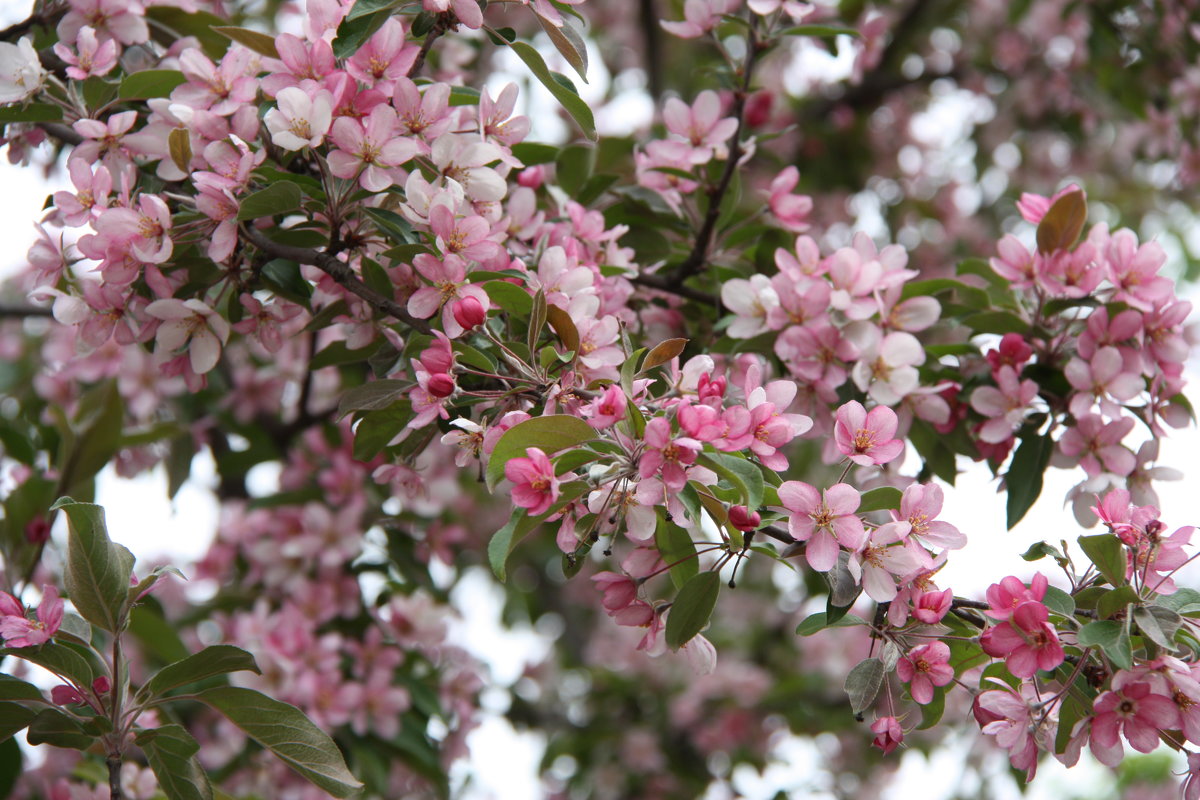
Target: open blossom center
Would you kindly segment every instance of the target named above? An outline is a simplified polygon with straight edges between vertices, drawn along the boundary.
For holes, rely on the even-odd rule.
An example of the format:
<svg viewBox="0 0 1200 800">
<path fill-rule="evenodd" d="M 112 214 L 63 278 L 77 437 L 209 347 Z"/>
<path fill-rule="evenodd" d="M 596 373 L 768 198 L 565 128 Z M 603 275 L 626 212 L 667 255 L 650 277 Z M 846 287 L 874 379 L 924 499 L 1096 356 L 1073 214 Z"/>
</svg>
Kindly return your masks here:
<svg viewBox="0 0 1200 800">
<path fill-rule="evenodd" d="M 856 430 L 854 440 L 855 449 L 866 451 L 875 445 L 875 432 L 871 430 L 861 428 Z"/>
<path fill-rule="evenodd" d="M 290 124 L 289 129 L 291 133 L 303 139 L 312 139 L 312 134 L 311 126 L 308 120 L 302 119 L 293 119 Z"/>
</svg>

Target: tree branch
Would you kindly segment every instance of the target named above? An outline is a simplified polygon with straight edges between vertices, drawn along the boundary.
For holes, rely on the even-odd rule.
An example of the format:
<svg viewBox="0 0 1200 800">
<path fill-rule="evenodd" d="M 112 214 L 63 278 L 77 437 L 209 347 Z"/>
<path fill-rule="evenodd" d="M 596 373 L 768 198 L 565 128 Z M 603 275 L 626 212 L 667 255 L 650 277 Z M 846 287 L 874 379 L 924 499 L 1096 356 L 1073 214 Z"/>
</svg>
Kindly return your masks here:
<svg viewBox="0 0 1200 800">
<path fill-rule="evenodd" d="M 52 316 L 52 310 L 49 308 L 43 308 L 32 306 L 21 306 L 0 304 L 0 319 L 7 318 L 16 318 L 18 319 L 40 317 L 48 317 Z"/>
<path fill-rule="evenodd" d="M 717 307 L 719 303 L 717 296 L 710 293 L 685 286 L 682 282 L 677 282 L 666 276 L 652 273 L 634 276 L 630 280 L 636 284 L 675 294 L 685 298 Z"/>
<path fill-rule="evenodd" d="M 695 245 L 689 254 L 669 275 L 668 284 L 679 284 L 699 271 L 707 260 L 718 220 L 721 212 L 721 204 L 736 172 L 743 152 L 740 141 L 745 124 L 745 105 L 759 51 L 760 43 L 752 28 L 748 35 L 746 60 L 743 66 L 741 86 L 735 91 L 732 112 L 737 121 L 737 128 L 728 143 L 728 156 L 725 169 L 718 183 L 707 191 L 709 203 L 706 215 L 697 234 Z"/>
<path fill-rule="evenodd" d="M 404 307 L 390 298 L 386 297 L 363 283 L 347 264 L 326 253 L 299 247 L 277 243 L 250 226 L 244 226 L 243 231 L 244 238 L 269 255 L 315 266 L 330 276 L 341 286 L 368 303 L 377 314 L 391 317 L 424 334 L 432 334 L 432 328 L 423 320 L 418 319 L 409 314 Z"/>
<path fill-rule="evenodd" d="M 445 12 L 437 17 L 433 27 L 427 34 L 415 59 L 406 76 L 411 79 L 419 73 L 435 41 L 453 25 L 457 25 L 457 21 L 452 12 Z"/>
</svg>

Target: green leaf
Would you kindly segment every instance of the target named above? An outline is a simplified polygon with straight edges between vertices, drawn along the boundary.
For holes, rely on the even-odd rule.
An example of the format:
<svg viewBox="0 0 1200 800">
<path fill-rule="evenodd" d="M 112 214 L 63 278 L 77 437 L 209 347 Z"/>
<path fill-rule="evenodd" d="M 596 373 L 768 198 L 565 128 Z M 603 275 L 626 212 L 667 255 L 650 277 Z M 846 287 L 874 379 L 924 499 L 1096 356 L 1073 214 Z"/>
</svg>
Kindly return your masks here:
<svg viewBox="0 0 1200 800">
<path fill-rule="evenodd" d="M 838 556 L 838 563 L 829 571 L 822 575 L 831 590 L 827 600 L 826 612 L 828 624 L 832 624 L 844 617 L 862 592 L 862 587 L 854 578 L 848 570 L 849 554 L 846 550 L 842 550 Z"/>
<path fill-rule="evenodd" d="M 642 362 L 639 373 L 644 373 L 653 368 L 668 363 L 683 352 L 689 340 L 685 338 L 671 338 L 663 341 L 651 348 Z"/>
<path fill-rule="evenodd" d="M 597 148 L 591 145 L 578 144 L 565 147 L 560 151 L 556 161 L 556 179 L 559 186 L 569 195 L 573 196 L 577 195 L 586 181 L 591 175 L 595 165 L 597 154 Z"/>
<path fill-rule="evenodd" d="M 946 687 L 936 687 L 930 702 L 921 706 L 922 720 L 917 726 L 918 731 L 928 729 L 936 725 L 941 719 L 945 710 L 945 701 Z"/>
<path fill-rule="evenodd" d="M 585 83 L 587 82 L 588 57 L 586 43 L 570 18 L 564 18 L 561 25 L 556 25 L 544 18 L 535 11 L 535 15 L 543 30 L 557 50 L 576 72 Z"/>
<path fill-rule="evenodd" d="M 391 15 L 390 10 L 385 7 L 368 14 L 361 14 L 357 16 L 348 15 L 339 25 L 333 44 L 334 55 L 339 59 L 345 59 L 354 55 L 358 50 L 387 20 Z"/>
<path fill-rule="evenodd" d="M 31 701 L 41 703 L 46 702 L 41 690 L 34 685 L 10 675 L 0 673 L 0 701 Z"/>
<path fill-rule="evenodd" d="M 512 146 L 512 154 L 526 166 L 532 166 L 555 162 L 558 156 L 559 148 L 553 145 L 536 142 L 521 142 Z"/>
<path fill-rule="evenodd" d="M 354 20 L 381 10 L 391 9 L 399 5 L 398 0 L 356 0 L 346 15 L 345 20 Z"/>
<path fill-rule="evenodd" d="M 386 447 L 390 441 L 400 434 L 407 426 L 413 415 L 410 400 L 402 399 L 385 408 L 366 412 L 354 427 L 354 437 L 353 454 L 357 460 L 365 462 L 370 461 Z"/>
<path fill-rule="evenodd" d="M 0 656 L 7 655 L 23 659 L 46 669 L 57 676 L 84 686 L 90 685 L 95 676 L 92 664 L 82 655 L 70 646 L 51 641 L 37 647 L 0 649 Z"/>
<path fill-rule="evenodd" d="M 366 364 L 377 348 L 370 345 L 354 350 L 349 349 L 345 340 L 338 340 L 333 342 L 314 355 L 310 363 L 310 369 L 314 370 L 326 367 L 347 364 Z"/>
<path fill-rule="evenodd" d="M 146 597 L 134 606 L 130 614 L 129 630 L 137 640 L 143 652 L 150 655 L 159 662 L 170 663 L 184 659 L 189 655 L 189 651 L 182 641 L 176 628 L 163 617 L 160 604 L 152 597 Z"/>
<path fill-rule="evenodd" d="M 42 103 L 30 103 L 25 105 L 13 105 L 0 108 L 0 125 L 12 123 L 33 122 L 48 122 L 59 121 L 63 119 L 63 111 L 61 107 L 55 105 Z"/>
<path fill-rule="evenodd" d="M 1054 586 L 1048 586 L 1043 601 L 1048 609 L 1065 617 L 1072 617 L 1076 609 L 1075 602 L 1071 595 L 1064 591 Z"/>
<path fill-rule="evenodd" d="M 796 629 L 796 634 L 805 637 L 813 635 L 822 630 L 833 627 L 845 627 L 864 626 L 870 624 L 864 619 L 854 614 L 847 614 L 829 624 L 826 612 L 819 612 L 811 615 L 801 622 Z"/>
<path fill-rule="evenodd" d="M 1115 587 L 1126 584 L 1127 558 L 1125 548 L 1118 537 L 1112 534 L 1100 534 L 1096 535 L 1080 536 L 1078 540 L 1081 548 L 1107 581 Z"/>
<path fill-rule="evenodd" d="M 680 589 L 673 603 L 666 623 L 665 634 L 666 644 L 673 649 L 677 650 L 697 635 L 708 623 L 714 609 L 720 589 L 720 575 L 714 571 L 705 571 L 694 576 Z"/>
<path fill-rule="evenodd" d="M 296 772 L 318 787 L 338 798 L 347 798 L 363 786 L 349 771 L 335 743 L 296 707 L 273 699 L 251 689 L 232 687 L 219 687 L 199 693 L 195 698 L 220 712 L 252 739 L 275 754 Z"/>
<path fill-rule="evenodd" d="M 849 673 L 845 681 L 844 687 L 849 697 L 852 710 L 855 714 L 861 714 L 871 706 L 877 696 L 886 673 L 882 659 L 871 657 L 859 662 Z"/>
<path fill-rule="evenodd" d="M 533 305 L 533 298 L 524 288 L 505 281 L 489 281 L 484 283 L 482 287 L 493 304 L 503 309 L 511 315 L 516 315 L 522 317 L 528 317 L 531 313 Z"/>
<path fill-rule="evenodd" d="M 139 100 L 163 97 L 169 96 L 174 89 L 186 82 L 186 78 L 180 70 L 143 70 L 131 74 L 122 80 L 118 92 L 118 97 L 123 100 Z"/>
<path fill-rule="evenodd" d="M 3 701 L 0 705 L 0 742 L 7 742 L 13 735 L 29 726 L 38 714 L 38 712 L 24 705 L 15 702 Z"/>
<path fill-rule="evenodd" d="M 146 9 L 145 17 L 156 24 L 151 26 L 152 34 L 165 48 L 179 39 L 191 35 L 198 39 L 206 55 L 215 60 L 220 60 L 229 48 L 229 40 L 212 29 L 216 26 L 226 25 L 228 21 L 206 11 L 201 11 L 190 13 L 174 7 L 153 6 Z"/>
<path fill-rule="evenodd" d="M 195 756 L 199 749 L 199 744 L 181 725 L 169 724 L 157 728 L 139 731 L 134 742 L 143 750 L 163 792 L 169 800 L 213 800 L 213 791 L 206 773 Z"/>
<path fill-rule="evenodd" d="M 863 493 L 857 513 L 864 513 L 882 510 L 899 510 L 903 494 L 898 488 L 884 486 Z"/>
<path fill-rule="evenodd" d="M 60 494 L 69 494 L 90 481 L 112 458 L 119 448 L 123 418 L 123 403 L 115 381 L 109 380 L 88 391 L 81 399 L 70 432 L 75 434 L 72 440 L 63 442 L 65 452 L 60 459 L 62 464 L 58 486 Z"/>
<path fill-rule="evenodd" d="M 731 454 L 721 453 L 701 453 L 696 462 L 711 469 L 731 484 L 738 492 L 744 504 L 753 511 L 762 506 L 764 483 L 761 470 L 754 464 L 747 460 Z"/>
<path fill-rule="evenodd" d="M 249 195 L 242 199 L 237 216 L 237 221 L 243 221 L 289 213 L 299 209 L 303 195 L 299 185 L 289 180 L 281 180 Z"/>
<path fill-rule="evenodd" d="M 1105 590 L 1103 594 L 1098 597 L 1095 608 L 1099 619 L 1108 619 L 1118 615 L 1124 615 L 1131 604 L 1135 604 L 1141 602 L 1138 594 L 1131 586 L 1125 585 L 1118 588 Z"/>
<path fill-rule="evenodd" d="M 23 757 L 21 747 L 15 739 L 10 738 L 0 743 L 0 797 L 9 798 L 18 779 L 23 774 Z"/>
<path fill-rule="evenodd" d="M 580 127 L 586 137 L 592 140 L 597 139 L 594 118 L 591 110 L 578 94 L 565 87 L 549 69 L 542 57 L 535 48 L 525 43 L 514 41 L 507 44 L 526 65 L 542 85 L 553 95 Z"/>
<path fill-rule="evenodd" d="M 506 525 L 496 532 L 489 541 L 488 550 L 489 563 L 498 579 L 502 582 L 506 581 L 507 560 L 520 542 L 563 506 L 582 495 L 589 486 L 583 481 L 573 481 L 561 487 L 559 501 L 545 513 L 536 517 L 529 517 L 524 508 L 514 508 Z"/>
<path fill-rule="evenodd" d="M 1156 644 L 1169 651 L 1175 651 L 1174 637 L 1183 623 L 1183 619 L 1178 613 L 1162 607 L 1153 605 L 1139 607 L 1134 610 L 1134 620 L 1144 635 Z"/>
<path fill-rule="evenodd" d="M 1036 501 L 1041 492 L 1043 483 L 1043 475 L 1053 448 L 1053 443 L 1050 438 L 1035 434 L 1024 436 L 1013 457 L 1005 478 L 1007 490 L 1007 528 L 1010 530 L 1017 525 Z"/>
<path fill-rule="evenodd" d="M 1067 566 L 1067 561 L 1063 553 L 1057 548 L 1044 541 L 1032 545 L 1021 555 L 1022 559 L 1028 562 L 1036 561 L 1048 556 L 1052 558 L 1062 566 Z"/>
<path fill-rule="evenodd" d="M 234 26 L 215 26 L 211 29 L 259 54 L 278 60 L 279 54 L 276 48 L 274 37 L 258 31 Z"/>
<path fill-rule="evenodd" d="M 346 391 L 339 400 L 337 411 L 334 419 L 339 420 L 353 411 L 367 411 L 387 408 L 403 397 L 411 386 L 411 382 L 391 379 L 384 379 L 369 382 Z"/>
<path fill-rule="evenodd" d="M 1155 599 L 1155 604 L 1181 614 L 1195 613 L 1200 610 L 1200 591 L 1188 588 L 1180 588 L 1175 592 L 1169 595 L 1162 595 Z"/>
<path fill-rule="evenodd" d="M 30 745 L 49 744 L 57 747 L 82 750 L 88 749 L 98 739 L 97 735 L 89 732 L 75 719 L 56 709 L 45 709 L 37 714 L 28 724 L 27 739 Z"/>
<path fill-rule="evenodd" d="M 168 691 L 216 676 L 238 671 L 250 671 L 256 674 L 261 674 L 253 656 L 249 652 L 230 645 L 214 645 L 163 668 L 151 678 L 139 691 L 139 695 L 145 698 L 154 699 L 161 697 Z"/>
<path fill-rule="evenodd" d="M 855 38 L 862 38 L 862 34 L 854 28 L 839 26 L 809 24 L 790 27 L 780 32 L 780 36 L 807 36 L 823 38 L 832 38 L 843 35 Z"/>
<path fill-rule="evenodd" d="M 699 561 L 696 555 L 695 545 L 688 531 L 659 515 L 655 533 L 655 544 L 664 562 L 670 565 L 669 573 L 674 587 L 678 590 L 699 572 Z"/>
<path fill-rule="evenodd" d="M 69 597 L 81 615 L 90 622 L 111 633 L 119 633 L 125 627 L 127 592 L 134 563 L 133 555 L 123 546 L 115 544 L 109 539 L 101 506 L 77 502 L 68 497 L 63 497 L 51 507 L 65 511 L 69 522 L 68 549 L 65 584 Z"/>
<path fill-rule="evenodd" d="M 514 426 L 504 433 L 496 444 L 487 466 L 486 486 L 492 492 L 504 477 L 506 463 L 513 458 L 526 456 L 526 449 L 532 447 L 539 448 L 548 455 L 596 439 L 595 431 L 582 419 L 569 415 L 551 415 L 529 419 Z"/>
<path fill-rule="evenodd" d="M 1010 333 L 1028 334 L 1031 330 L 1030 324 L 1013 313 L 1002 311 L 986 311 L 969 315 L 963 319 L 963 323 L 973 331 L 977 333 L 987 333 L 1000 335 Z"/>
<path fill-rule="evenodd" d="M 304 306 L 308 306 L 313 293 L 313 286 L 303 278 L 298 263 L 287 259 L 273 259 L 263 266 L 260 274 L 267 286 L 278 295 Z"/>
<path fill-rule="evenodd" d="M 421 238 L 413 229 L 410 223 L 402 216 L 390 210 L 372 207 L 363 207 L 362 211 L 371 218 L 380 232 L 399 244 L 412 245 L 421 244 Z"/>
<path fill-rule="evenodd" d="M 1088 623 L 1081 628 L 1077 636 L 1078 644 L 1082 647 L 1099 647 L 1114 665 L 1122 669 L 1132 669 L 1131 641 L 1122 623 L 1114 620 L 1102 620 Z"/>
<path fill-rule="evenodd" d="M 453 86 L 451 89 L 448 105 L 452 107 L 471 105 L 474 106 L 480 103 L 481 95 L 479 90 L 473 87 L 463 86 Z"/>
<path fill-rule="evenodd" d="M 1059 721 L 1057 733 L 1055 738 L 1054 753 L 1059 754 L 1064 753 L 1068 747 L 1075 724 L 1091 712 L 1091 704 L 1082 700 L 1073 692 L 1066 692 L 1059 708 Z"/>
</svg>

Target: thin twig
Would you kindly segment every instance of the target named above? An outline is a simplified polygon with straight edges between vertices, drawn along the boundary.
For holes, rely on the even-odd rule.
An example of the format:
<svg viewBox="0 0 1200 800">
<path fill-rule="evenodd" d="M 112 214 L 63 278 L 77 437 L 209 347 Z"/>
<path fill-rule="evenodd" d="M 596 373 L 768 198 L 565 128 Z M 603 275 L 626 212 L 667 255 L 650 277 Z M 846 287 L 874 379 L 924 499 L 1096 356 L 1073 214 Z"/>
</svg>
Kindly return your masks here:
<svg viewBox="0 0 1200 800">
<path fill-rule="evenodd" d="M 7 318 L 23 318 L 46 317 L 52 316 L 52 310 L 49 308 L 43 308 L 32 306 L 21 306 L 0 304 L 0 319 Z"/>
<path fill-rule="evenodd" d="M 432 334 L 432 330 L 426 322 L 411 316 L 403 306 L 366 285 L 347 264 L 328 254 L 305 248 L 277 243 L 250 226 L 245 226 L 242 231 L 245 238 L 265 253 L 278 258 L 282 258 L 317 267 L 334 279 L 337 283 L 366 302 L 378 314 L 391 317 L 424 334 Z"/>
<path fill-rule="evenodd" d="M 734 102 L 730 113 L 737 121 L 737 128 L 728 143 L 728 156 L 725 169 L 718 183 L 708 190 L 708 208 L 692 250 L 689 254 L 669 275 L 670 284 L 679 284 L 699 271 L 707 261 L 716 227 L 721 214 L 721 204 L 738 169 L 742 153 L 741 138 L 745 125 L 745 105 L 759 51 L 759 40 L 751 28 L 747 41 L 747 55 L 742 70 L 741 86 L 734 92 Z"/>
<path fill-rule="evenodd" d="M 428 32 L 415 59 L 406 76 L 411 79 L 419 73 L 434 43 L 451 25 L 452 12 L 446 12 L 438 16 L 433 28 Z"/>
<path fill-rule="evenodd" d="M 630 280 L 634 283 L 677 295 L 713 306 L 718 306 L 718 299 L 716 295 L 700 290 L 694 289 L 684 285 L 681 281 L 674 281 L 666 276 L 651 273 L 634 276 Z"/>
</svg>

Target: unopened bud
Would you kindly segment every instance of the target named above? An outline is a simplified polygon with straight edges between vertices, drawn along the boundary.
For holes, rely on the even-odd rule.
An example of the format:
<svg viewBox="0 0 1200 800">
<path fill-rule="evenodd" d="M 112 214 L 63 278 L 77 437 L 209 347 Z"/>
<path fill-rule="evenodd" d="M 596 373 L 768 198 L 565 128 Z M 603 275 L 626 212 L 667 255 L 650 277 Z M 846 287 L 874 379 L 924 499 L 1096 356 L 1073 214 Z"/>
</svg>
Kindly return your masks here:
<svg viewBox="0 0 1200 800">
<path fill-rule="evenodd" d="M 450 375 L 443 373 L 431 375 L 428 381 L 426 387 L 430 394 L 437 398 L 444 398 L 450 396 L 455 390 L 455 383 L 453 379 Z"/>
<path fill-rule="evenodd" d="M 83 704 L 85 700 L 79 691 L 73 687 L 65 684 L 56 686 L 51 689 L 51 697 L 53 702 L 57 705 L 63 706 L 73 704 Z"/>
<path fill-rule="evenodd" d="M 750 511 L 747 507 L 738 505 L 739 506 L 732 506 L 729 510 L 729 521 L 738 531 L 747 532 L 755 530 L 761 525 L 761 515 L 757 512 Z"/>
<path fill-rule="evenodd" d="M 481 302 L 473 297 L 465 297 L 452 304 L 452 311 L 455 321 L 465 330 L 470 330 L 484 323 L 486 319 L 486 312 Z"/>
<path fill-rule="evenodd" d="M 107 694 L 111 688 L 110 680 L 105 676 L 100 676 L 95 678 L 92 684 L 93 691 L 99 695 Z"/>
<path fill-rule="evenodd" d="M 27 542 L 34 545 L 41 544 L 47 541 L 50 536 L 51 527 L 46 518 L 38 516 L 31 520 L 26 526 L 24 531 Z"/>
</svg>

